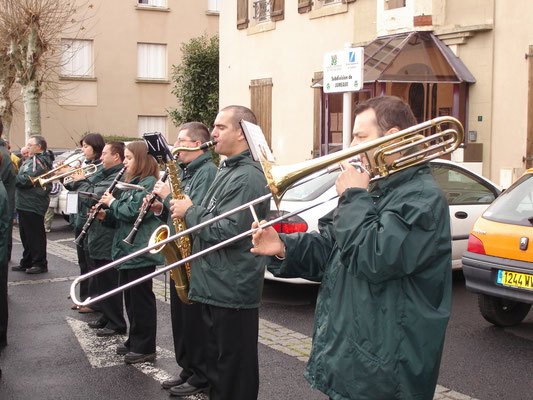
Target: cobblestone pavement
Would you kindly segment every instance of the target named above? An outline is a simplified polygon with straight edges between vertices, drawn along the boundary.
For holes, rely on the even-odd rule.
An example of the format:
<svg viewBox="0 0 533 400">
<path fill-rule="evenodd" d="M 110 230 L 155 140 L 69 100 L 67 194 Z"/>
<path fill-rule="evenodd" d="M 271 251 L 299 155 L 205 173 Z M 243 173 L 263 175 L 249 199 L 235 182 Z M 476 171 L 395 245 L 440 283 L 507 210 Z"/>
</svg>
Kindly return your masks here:
<svg viewBox="0 0 533 400">
<path fill-rule="evenodd" d="M 303 362 L 307 362 L 310 354 L 312 338 L 284 327 L 264 319 L 260 319 L 259 324 L 259 343 L 281 352 L 287 355 L 294 357 Z M 70 262 L 77 263 L 77 258 L 76 251 L 72 248 L 60 243 L 65 240 L 52 241 L 49 239 L 47 252 Z M 437 384 L 434 400 L 478 400 L 468 396 Z M 166 276 L 164 281 L 157 279 L 153 279 L 153 289 L 157 299 L 164 302 L 168 303 L 170 300 L 168 280 Z M 10 285 L 25 284 L 35 284 L 56 281 L 74 280 L 76 277 L 63 277 L 65 278 L 45 279 L 32 281 L 18 282 L 11 282 Z M 195 399 L 202 400 L 208 398 L 201 395 L 199 396 L 189 396 L 188 399 Z M 19 240 L 18 230 L 14 231 L 13 236 L 15 240 Z"/>
</svg>

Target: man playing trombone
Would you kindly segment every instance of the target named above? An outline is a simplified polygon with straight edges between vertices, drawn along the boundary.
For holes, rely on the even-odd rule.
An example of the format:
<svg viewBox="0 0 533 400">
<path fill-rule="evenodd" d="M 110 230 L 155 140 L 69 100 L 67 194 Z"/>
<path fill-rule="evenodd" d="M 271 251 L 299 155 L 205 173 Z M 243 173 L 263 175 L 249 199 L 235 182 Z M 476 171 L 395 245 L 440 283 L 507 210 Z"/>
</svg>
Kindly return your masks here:
<svg viewBox="0 0 533 400">
<path fill-rule="evenodd" d="M 202 320 L 200 302 L 187 305 L 181 302 L 173 285 L 171 285 L 170 300 L 172 331 L 176 361 L 182 370 L 178 378 L 164 381 L 161 385 L 173 395 L 180 396 L 192 395 L 208 387 L 207 374 L 207 362 L 205 353 L 206 337 L 206 327 Z M 200 204 L 215 177 L 217 169 L 212 160 L 210 150 L 198 150 L 196 151 L 183 151 L 178 154 L 180 161 L 180 178 L 183 194 L 188 195 L 194 204 Z M 195 148 L 210 140 L 210 134 L 208 128 L 200 122 L 189 122 L 181 126 L 174 147 L 182 147 Z M 164 202 L 155 201 L 151 209 L 160 214 L 160 218 L 167 222 L 167 218 L 170 219 L 170 202 L 172 198 L 169 184 L 159 181 L 155 184 L 153 192 L 161 198 Z M 173 230 L 173 223 L 169 220 L 168 225 Z M 148 201 L 149 195 L 144 199 Z"/>
<path fill-rule="evenodd" d="M 257 398 L 259 381 L 257 346 L 258 340 L 258 309 L 261 297 L 264 275 L 264 258 L 251 254 L 249 240 L 243 239 L 223 249 L 211 253 L 191 262 L 191 276 L 189 300 L 202 304 L 202 315 L 207 327 L 207 342 L 208 379 L 211 400 L 252 400 Z M 214 151 L 227 157 L 221 164 L 214 181 L 199 205 L 194 205 L 190 198 L 171 201 L 172 218 L 185 218 L 187 226 L 192 227 L 267 193 L 266 181 L 259 164 L 252 160 L 244 134 L 239 123 L 242 119 L 256 124 L 255 116 L 248 108 L 240 106 L 230 106 L 221 110 L 216 117 L 212 134 L 217 143 Z M 193 233 L 193 253 L 219 243 L 248 229 L 254 217 L 248 212 L 241 212 L 216 222 Z M 270 210 L 268 201 L 257 205 L 256 212 L 260 218 L 265 218 Z"/>
<path fill-rule="evenodd" d="M 344 161 L 343 170 L 335 183 L 339 199 L 337 208 L 319 221 L 320 232 L 279 235 L 271 227 L 258 230 L 253 236 L 253 253 L 272 256 L 274 275 L 286 277 L 303 277 L 321 282 L 316 308 L 312 352 L 304 374 L 311 384 L 334 400 L 356 399 L 432 399 L 437 381 L 446 328 L 451 308 L 451 242 L 448 205 L 440 189 L 433 179 L 427 162 L 411 167 L 371 183 L 367 168 L 359 170 Z M 368 100 L 356 107 L 352 146 L 400 131 L 414 125 L 416 121 L 408 105 L 398 98 L 385 96 Z M 372 150 L 367 155 L 372 160 Z"/>
</svg>

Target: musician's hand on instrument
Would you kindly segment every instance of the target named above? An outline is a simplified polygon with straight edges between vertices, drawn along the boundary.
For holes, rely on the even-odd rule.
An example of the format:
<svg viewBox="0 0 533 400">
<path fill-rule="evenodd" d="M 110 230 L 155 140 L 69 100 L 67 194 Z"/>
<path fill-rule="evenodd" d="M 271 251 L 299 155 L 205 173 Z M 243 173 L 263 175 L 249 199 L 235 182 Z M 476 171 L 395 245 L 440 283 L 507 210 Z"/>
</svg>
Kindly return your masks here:
<svg viewBox="0 0 533 400">
<path fill-rule="evenodd" d="M 108 192 L 106 191 L 102 196 L 99 201 L 99 203 L 105 204 L 108 208 L 114 198 L 114 196 Z"/>
<path fill-rule="evenodd" d="M 252 243 L 254 247 L 250 249 L 250 252 L 254 254 L 272 256 L 277 256 L 280 258 L 285 258 L 285 245 L 273 227 L 261 228 L 252 234 Z M 258 228 L 258 224 L 254 221 L 252 224 L 252 229 Z M 268 221 L 262 220 L 260 224 L 266 223 Z"/>
<path fill-rule="evenodd" d="M 154 184 L 153 193 L 154 193 L 164 200 L 167 196 L 171 194 L 170 188 L 168 184 L 164 182 L 160 181 L 157 181 L 155 185 Z"/>
<path fill-rule="evenodd" d="M 75 173 L 71 175 L 70 178 L 71 179 L 74 181 L 78 181 L 86 178 L 84 173 Z"/>
<path fill-rule="evenodd" d="M 368 186 L 370 179 L 369 174 L 362 170 L 356 168 L 347 162 L 346 161 L 341 163 L 342 171 L 339 175 L 336 181 L 336 190 L 338 195 L 341 196 L 344 192 L 347 189 L 356 187 L 366 189 Z"/>
<path fill-rule="evenodd" d="M 106 215 L 105 210 L 99 210 L 97 214 L 96 213 L 96 218 L 103 221 L 105 219 Z"/>
<path fill-rule="evenodd" d="M 170 209 L 172 213 L 171 218 L 184 218 L 186 212 L 189 207 L 193 205 L 193 204 L 189 196 L 184 196 L 184 199 L 179 199 L 181 200 L 174 199 L 170 201 L 171 206 Z"/>
</svg>

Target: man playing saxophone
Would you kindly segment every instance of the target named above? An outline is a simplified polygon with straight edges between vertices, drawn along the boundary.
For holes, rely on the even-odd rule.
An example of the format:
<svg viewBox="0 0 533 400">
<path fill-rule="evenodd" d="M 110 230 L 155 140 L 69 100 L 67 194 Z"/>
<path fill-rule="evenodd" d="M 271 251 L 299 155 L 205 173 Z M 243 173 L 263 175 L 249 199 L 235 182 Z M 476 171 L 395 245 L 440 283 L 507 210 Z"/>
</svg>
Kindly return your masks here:
<svg viewBox="0 0 533 400">
<path fill-rule="evenodd" d="M 342 172 L 335 183 L 339 199 L 337 208 L 319 221 L 320 232 L 279 235 L 272 228 L 260 229 L 253 235 L 253 254 L 272 255 L 273 274 L 285 277 L 303 277 L 321 282 L 316 308 L 312 352 L 304 374 L 312 386 L 336 400 L 357 399 L 433 399 L 451 304 L 451 242 L 448 206 L 442 192 L 431 176 L 429 166 L 425 163 L 405 169 L 369 185 L 369 175 L 344 162 Z M 408 105 L 398 98 L 385 96 L 368 100 L 356 107 L 352 146 L 411 127 L 416 121 Z"/>
<path fill-rule="evenodd" d="M 178 396 L 186 396 L 205 390 L 208 385 L 207 376 L 207 362 L 205 353 L 206 339 L 206 327 L 202 320 L 200 302 L 187 305 L 180 301 L 173 284 L 171 285 L 170 296 L 171 322 L 176 361 L 182 370 L 178 378 L 164 381 L 162 385 L 165 389 L 169 389 L 170 394 Z M 217 169 L 212 160 L 210 150 L 198 150 L 196 151 L 184 151 L 179 153 L 180 167 L 179 175 L 183 193 L 188 196 L 194 204 L 200 204 L 215 177 Z M 199 122 L 189 122 L 181 126 L 174 147 L 184 147 L 195 148 L 210 140 L 210 135 L 206 126 Z M 173 224 L 170 218 L 170 202 L 172 195 L 169 185 L 159 180 L 155 185 L 153 192 L 163 199 L 163 203 L 156 200 L 152 206 L 152 210 L 164 221 L 168 222 L 168 226 L 174 231 Z M 150 198 L 146 195 L 145 202 Z"/>
<path fill-rule="evenodd" d="M 252 400 L 257 398 L 259 382 L 257 347 L 258 343 L 258 309 L 262 293 L 265 259 L 249 252 L 250 240 L 244 239 L 191 262 L 191 276 L 189 300 L 201 304 L 203 319 L 207 327 L 207 345 L 208 377 L 211 400 Z M 240 106 L 230 106 L 221 110 L 216 117 L 212 136 L 217 142 L 215 151 L 227 157 L 220 165 L 215 179 L 200 204 L 194 204 L 188 196 L 183 200 L 171 200 L 172 218 L 184 218 L 188 226 L 196 225 L 268 193 L 265 178 L 259 163 L 253 161 L 243 132 L 239 123 L 242 119 L 256 124 L 255 114 L 247 108 Z M 193 233 L 193 254 L 247 230 L 253 220 L 251 213 L 243 212 L 218 221 Z M 266 218 L 269 211 L 269 201 L 256 205 L 256 212 L 259 218 Z"/>
</svg>

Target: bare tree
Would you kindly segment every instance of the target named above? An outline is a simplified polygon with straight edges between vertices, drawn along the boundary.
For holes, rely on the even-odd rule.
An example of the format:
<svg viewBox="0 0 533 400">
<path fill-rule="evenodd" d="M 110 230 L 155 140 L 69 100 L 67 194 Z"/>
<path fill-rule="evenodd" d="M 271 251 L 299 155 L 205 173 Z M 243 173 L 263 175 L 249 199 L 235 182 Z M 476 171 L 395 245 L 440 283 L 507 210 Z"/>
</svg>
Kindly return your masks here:
<svg viewBox="0 0 533 400">
<path fill-rule="evenodd" d="M 47 75 L 54 71 L 60 66 L 61 36 L 69 27 L 76 27 L 79 31 L 84 29 L 81 22 L 84 14 L 83 9 L 92 6 L 83 1 L 67 0 L 0 0 L 0 37 L 7 41 L 7 54 L 16 72 L 16 82 L 20 85 L 25 117 L 25 135 L 27 139 L 32 135 L 41 135 L 40 100 L 44 88 L 48 87 Z"/>
<path fill-rule="evenodd" d="M 3 134 L 4 138 L 8 138 L 11 124 L 13 118 L 14 104 L 12 93 L 12 89 L 14 85 L 16 76 L 16 71 L 7 54 L 7 46 L 6 41 L 2 42 L 0 37 L 0 119 L 3 124 Z"/>
</svg>

